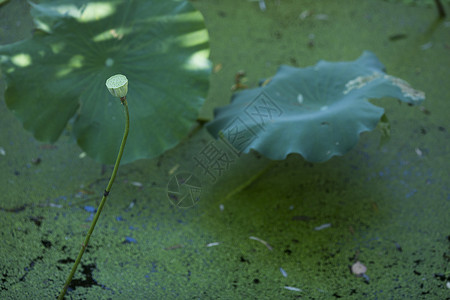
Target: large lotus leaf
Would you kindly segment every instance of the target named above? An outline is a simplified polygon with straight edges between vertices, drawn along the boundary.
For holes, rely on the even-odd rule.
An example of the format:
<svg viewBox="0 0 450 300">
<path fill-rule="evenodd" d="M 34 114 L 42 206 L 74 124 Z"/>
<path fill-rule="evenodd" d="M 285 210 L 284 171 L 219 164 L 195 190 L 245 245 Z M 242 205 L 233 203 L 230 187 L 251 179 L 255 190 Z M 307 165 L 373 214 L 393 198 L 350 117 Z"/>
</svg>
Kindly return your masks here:
<svg viewBox="0 0 450 300">
<path fill-rule="evenodd" d="M 287 66 L 281 66 L 275 76 L 258 88 L 245 90 L 234 95 L 231 105 L 215 110 L 215 119 L 206 126 L 214 136 L 221 136 L 238 151 L 246 153 L 252 148 L 270 159 L 279 160 L 284 159 L 289 153 L 298 153 L 310 162 L 323 162 L 336 155 L 342 155 L 356 145 L 361 132 L 373 130 L 384 113 L 383 109 L 370 103 L 369 98 L 393 97 L 408 103 L 417 104 L 425 99 L 424 93 L 413 89 L 408 83 L 400 79 L 386 74 L 383 66 L 373 53 L 365 51 L 357 60 L 350 62 L 331 62 L 321 61 L 314 66 L 305 68 L 298 68 Z"/>
<path fill-rule="evenodd" d="M 176 145 L 189 131 L 196 119 L 209 85 L 210 64 L 207 58 L 209 54 L 208 36 L 202 16 L 186 1 L 167 0 L 163 1 L 136 0 L 132 1 L 61 1 L 43 1 L 39 4 L 32 4 L 32 12 L 37 27 L 31 39 L 0 47 L 1 66 L 7 82 L 5 97 L 7 105 L 22 121 L 25 128 L 31 131 L 37 139 L 52 142 L 56 141 L 70 120 L 73 119 L 73 131 L 78 143 L 87 154 L 104 163 L 112 163 L 116 157 L 124 129 L 123 109 L 118 99 L 111 96 L 105 86 L 106 79 L 117 73 L 125 74 L 129 81 L 128 101 L 130 112 L 130 133 L 122 162 L 130 162 L 137 159 L 153 157 Z"/>
</svg>

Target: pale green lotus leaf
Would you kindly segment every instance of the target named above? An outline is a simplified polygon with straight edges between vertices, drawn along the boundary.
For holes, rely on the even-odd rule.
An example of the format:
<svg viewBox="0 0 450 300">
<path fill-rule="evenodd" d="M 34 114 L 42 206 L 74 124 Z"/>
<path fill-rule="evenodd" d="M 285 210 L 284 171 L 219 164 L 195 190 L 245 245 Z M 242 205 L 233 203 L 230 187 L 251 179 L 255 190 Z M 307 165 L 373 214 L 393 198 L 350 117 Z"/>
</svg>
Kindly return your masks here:
<svg viewBox="0 0 450 300">
<path fill-rule="evenodd" d="M 331 62 L 321 61 L 314 66 L 305 68 L 298 68 L 282 65 L 274 77 L 258 88 L 245 90 L 234 95 L 231 104 L 215 110 L 215 119 L 206 125 L 211 134 L 224 138 L 236 151 L 246 153 L 253 149 L 271 159 L 281 160 L 291 153 L 298 153 L 310 162 L 323 162 L 337 155 L 343 155 L 355 146 L 362 132 L 374 130 L 385 110 L 369 102 L 371 98 L 392 97 L 411 104 L 420 104 L 425 98 L 424 93 L 413 89 L 408 83 L 403 80 L 386 74 L 383 66 L 373 53 L 365 51 L 357 60 L 349 62 Z"/>
<path fill-rule="evenodd" d="M 122 1 L 60 1 L 42 1 L 38 4 L 32 4 L 32 14 L 37 27 L 32 38 L 13 44 L 0 46 L 0 62 L 7 84 L 5 98 L 7 105 L 23 123 L 24 128 L 32 132 L 37 139 L 54 143 L 66 127 L 69 121 L 73 119 L 72 132 L 81 148 L 89 155 L 104 163 L 113 163 L 117 154 L 124 128 L 123 109 L 119 99 L 112 97 L 105 86 L 105 81 L 114 74 L 124 74 L 129 81 L 127 98 L 130 112 L 130 132 L 122 162 L 127 163 L 138 159 L 155 157 L 178 144 L 188 133 L 197 118 L 209 85 L 210 64 L 208 60 L 209 52 L 208 36 L 202 16 L 188 1 L 150 1 L 144 0 Z"/>
</svg>

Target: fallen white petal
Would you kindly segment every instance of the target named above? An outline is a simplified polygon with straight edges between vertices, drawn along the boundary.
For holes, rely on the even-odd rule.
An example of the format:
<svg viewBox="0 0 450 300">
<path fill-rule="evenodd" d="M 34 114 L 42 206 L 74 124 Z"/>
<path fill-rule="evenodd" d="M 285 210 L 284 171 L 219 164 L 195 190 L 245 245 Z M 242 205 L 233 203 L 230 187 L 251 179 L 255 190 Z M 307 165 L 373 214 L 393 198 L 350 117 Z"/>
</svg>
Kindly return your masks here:
<svg viewBox="0 0 450 300">
<path fill-rule="evenodd" d="M 294 291 L 301 292 L 302 290 L 298 288 L 289 286 L 285 286 L 284 288 L 288 290 Z"/>
<path fill-rule="evenodd" d="M 317 231 L 325 229 L 331 227 L 331 223 L 325 223 L 327 224 L 323 224 L 319 226 L 315 227 L 316 232 Z"/>
<path fill-rule="evenodd" d="M 259 238 L 252 236 L 248 237 L 253 240 L 259 241 L 260 242 L 265 245 L 268 249 L 272 251 L 273 249 L 267 242 Z"/>
</svg>

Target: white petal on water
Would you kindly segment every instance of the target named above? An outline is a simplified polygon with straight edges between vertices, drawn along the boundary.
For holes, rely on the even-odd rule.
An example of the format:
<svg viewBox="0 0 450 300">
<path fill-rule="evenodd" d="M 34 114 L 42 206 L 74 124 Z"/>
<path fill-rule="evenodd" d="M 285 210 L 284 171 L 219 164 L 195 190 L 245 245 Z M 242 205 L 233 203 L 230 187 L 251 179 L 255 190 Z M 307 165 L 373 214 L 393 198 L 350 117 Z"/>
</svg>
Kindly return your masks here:
<svg viewBox="0 0 450 300">
<path fill-rule="evenodd" d="M 285 286 L 284 288 L 288 290 L 293 291 L 302 292 L 302 290 L 298 288 L 289 286 Z"/>
<path fill-rule="evenodd" d="M 331 223 L 327 223 L 323 224 L 314 228 L 316 231 L 322 230 L 327 228 L 331 227 Z"/>
<path fill-rule="evenodd" d="M 266 9 L 266 5 L 264 0 L 259 0 L 259 6 L 261 11 L 265 11 Z"/>
<path fill-rule="evenodd" d="M 415 151 L 417 155 L 421 157 L 422 155 L 423 157 L 423 153 L 419 148 L 415 148 Z"/>
<path fill-rule="evenodd" d="M 280 266 L 280 271 L 283 276 L 286 277 L 288 276 L 287 272 L 282 268 Z"/>
<path fill-rule="evenodd" d="M 305 20 L 303 19 L 305 19 L 312 14 L 311 13 L 309 10 L 307 10 L 303 11 L 301 14 L 300 12 L 299 19 Z"/>
<path fill-rule="evenodd" d="M 265 245 L 268 249 L 272 251 L 273 249 L 267 242 L 257 237 L 252 236 L 248 237 L 253 240 L 259 241 L 260 242 Z"/>
</svg>

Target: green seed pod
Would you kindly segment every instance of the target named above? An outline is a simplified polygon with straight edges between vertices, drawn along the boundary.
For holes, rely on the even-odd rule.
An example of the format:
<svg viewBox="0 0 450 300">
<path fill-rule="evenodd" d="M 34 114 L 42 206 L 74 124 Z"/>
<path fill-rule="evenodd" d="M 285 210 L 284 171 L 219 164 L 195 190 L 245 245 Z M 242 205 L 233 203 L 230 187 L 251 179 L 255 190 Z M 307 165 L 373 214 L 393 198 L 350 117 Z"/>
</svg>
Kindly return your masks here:
<svg viewBox="0 0 450 300">
<path fill-rule="evenodd" d="M 128 87 L 128 81 L 126 77 L 126 76 L 119 74 L 112 76 L 106 81 L 106 85 L 109 91 L 114 97 L 118 97 L 121 98 L 126 96 L 127 95 Z"/>
</svg>

